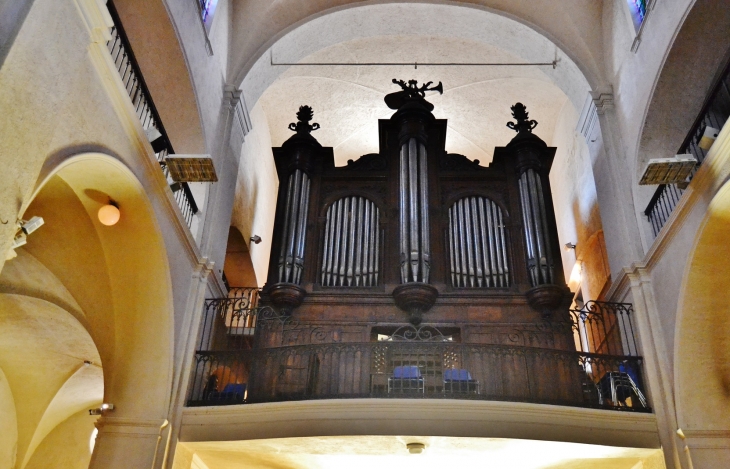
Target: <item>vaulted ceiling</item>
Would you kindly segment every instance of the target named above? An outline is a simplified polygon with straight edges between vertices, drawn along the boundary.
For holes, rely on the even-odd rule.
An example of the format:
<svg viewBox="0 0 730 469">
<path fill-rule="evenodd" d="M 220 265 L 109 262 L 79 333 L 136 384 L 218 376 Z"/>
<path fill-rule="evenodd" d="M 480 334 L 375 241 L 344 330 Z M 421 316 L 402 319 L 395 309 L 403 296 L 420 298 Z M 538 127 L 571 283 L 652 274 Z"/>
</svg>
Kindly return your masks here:
<svg viewBox="0 0 730 469">
<path fill-rule="evenodd" d="M 333 66 L 295 66 L 288 69 L 263 94 L 260 101 L 267 115 L 273 145 L 278 146 L 293 133 L 286 126 L 295 120 L 295 113 L 300 105 L 307 104 L 314 108 L 316 121 L 322 126 L 314 135 L 324 146 L 334 147 L 336 164 L 341 165 L 364 154 L 378 151 L 377 119 L 388 119 L 393 113 L 382 100 L 386 94 L 400 89 L 391 79 L 443 82 L 444 95 L 433 93 L 427 99 L 435 105 L 434 116 L 448 119 L 446 150 L 488 163 L 491 159 L 495 146 L 504 146 L 515 134 L 504 125 L 511 119 L 510 106 L 519 101 L 527 106 L 531 117 L 539 122 L 536 133 L 550 144 L 559 114 L 568 99 L 542 70 L 552 70 L 552 66 L 417 66 L 357 66 L 358 63 L 388 62 L 455 63 L 528 63 L 523 59 L 497 46 L 456 38 L 412 35 L 408 36 L 379 36 L 352 40 L 330 46 L 307 56 L 300 63 L 347 63 L 353 65 Z M 278 62 L 275 47 L 272 51 L 272 62 Z"/>
</svg>

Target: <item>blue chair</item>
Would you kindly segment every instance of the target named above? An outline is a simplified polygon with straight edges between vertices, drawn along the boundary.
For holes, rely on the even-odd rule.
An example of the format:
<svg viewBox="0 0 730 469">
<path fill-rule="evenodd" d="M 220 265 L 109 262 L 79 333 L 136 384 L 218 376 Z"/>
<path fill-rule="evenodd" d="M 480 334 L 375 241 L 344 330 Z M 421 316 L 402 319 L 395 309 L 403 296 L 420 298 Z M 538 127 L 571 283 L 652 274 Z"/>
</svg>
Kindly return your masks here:
<svg viewBox="0 0 730 469">
<path fill-rule="evenodd" d="M 393 372 L 393 376 L 388 379 L 388 392 L 398 393 L 415 392 L 424 393 L 424 380 L 418 366 L 412 365 L 410 366 L 396 366 Z"/>
<path fill-rule="evenodd" d="M 466 393 L 479 394 L 479 385 L 478 381 L 473 379 L 470 373 L 465 369 L 458 369 L 452 368 L 443 370 L 443 389 L 444 393 Z"/>
<path fill-rule="evenodd" d="M 227 384 L 221 392 L 212 392 L 208 394 L 208 400 L 217 401 L 222 401 L 235 403 L 239 403 L 243 402 L 246 390 L 246 383 L 241 384 Z"/>
</svg>

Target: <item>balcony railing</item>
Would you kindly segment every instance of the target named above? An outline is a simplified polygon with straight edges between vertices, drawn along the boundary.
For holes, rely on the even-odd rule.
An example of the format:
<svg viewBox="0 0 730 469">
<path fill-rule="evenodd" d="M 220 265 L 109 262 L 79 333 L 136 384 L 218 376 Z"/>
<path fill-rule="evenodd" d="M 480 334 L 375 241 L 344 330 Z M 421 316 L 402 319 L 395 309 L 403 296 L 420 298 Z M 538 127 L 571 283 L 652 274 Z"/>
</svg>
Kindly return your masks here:
<svg viewBox="0 0 730 469">
<path fill-rule="evenodd" d="M 175 183 L 171 180 L 165 162 L 165 158 L 174 152 L 150 95 L 129 43 L 114 5 L 110 0 L 107 6 L 114 23 L 111 33 L 111 39 L 107 44 L 108 49 L 141 124 L 151 144 L 164 175 L 174 193 L 174 197 L 181 210 L 188 227 L 192 227 L 193 217 L 199 211 L 187 182 Z"/>
<path fill-rule="evenodd" d="M 436 398 L 509 401 L 649 412 L 642 375 L 642 363 L 633 334 L 632 309 L 630 304 L 590 302 L 581 310 L 571 311 L 571 321 L 547 321 L 506 332 L 500 343 L 459 343 L 457 334 L 441 332 L 458 328 L 427 325 L 416 328 L 408 324 L 375 342 L 344 342 L 336 330 L 321 324 L 301 323 L 288 316 L 280 316 L 270 307 L 256 307 L 256 289 L 242 289 L 233 293 L 231 298 L 209 300 L 199 350 L 196 354 L 188 406 L 208 406 L 310 399 L 353 398 Z M 560 349 L 560 337 L 574 337 L 577 351 Z"/>
<path fill-rule="evenodd" d="M 697 160 L 697 167 L 702 164 L 709 150 L 699 147 L 706 128 L 710 127 L 721 130 L 730 116 L 730 62 L 721 78 L 711 92 L 707 101 L 677 154 L 692 154 Z M 653 236 L 656 237 L 668 220 L 681 198 L 687 183 L 659 185 L 655 193 L 644 211 L 652 227 Z M 689 175 L 689 181 L 694 175 L 697 168 Z"/>
</svg>

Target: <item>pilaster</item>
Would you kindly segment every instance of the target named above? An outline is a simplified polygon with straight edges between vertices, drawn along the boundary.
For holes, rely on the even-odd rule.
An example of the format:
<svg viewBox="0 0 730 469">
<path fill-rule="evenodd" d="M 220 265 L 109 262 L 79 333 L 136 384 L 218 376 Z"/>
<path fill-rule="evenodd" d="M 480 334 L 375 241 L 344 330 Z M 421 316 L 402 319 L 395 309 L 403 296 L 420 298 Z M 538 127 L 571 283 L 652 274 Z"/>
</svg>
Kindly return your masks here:
<svg viewBox="0 0 730 469">
<path fill-rule="evenodd" d="M 99 432 L 96 438 L 96 443 L 89 467 L 91 469 L 113 469 L 144 468 L 153 467 L 156 450 L 159 446 L 161 432 L 164 428 L 165 419 L 142 419 L 113 417 L 104 415 L 96 423 Z"/>
<path fill-rule="evenodd" d="M 668 358 L 666 343 L 663 337 L 650 276 L 644 264 L 633 264 L 630 268 L 624 269 L 630 283 L 642 355 L 644 359 L 645 376 L 652 405 L 657 418 L 657 423 L 661 444 L 664 450 L 667 469 L 681 469 L 689 467 L 683 464 L 680 458 L 679 445 L 679 438 L 675 432 L 678 427 L 673 387 L 672 368 Z"/>
</svg>

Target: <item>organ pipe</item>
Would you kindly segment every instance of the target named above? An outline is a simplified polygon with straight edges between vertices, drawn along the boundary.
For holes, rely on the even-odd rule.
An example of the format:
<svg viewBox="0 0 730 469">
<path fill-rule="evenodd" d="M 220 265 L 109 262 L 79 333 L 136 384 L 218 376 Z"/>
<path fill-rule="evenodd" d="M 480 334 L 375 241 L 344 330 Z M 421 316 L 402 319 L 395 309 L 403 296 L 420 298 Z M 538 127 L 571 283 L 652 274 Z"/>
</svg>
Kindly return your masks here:
<svg viewBox="0 0 730 469">
<path fill-rule="evenodd" d="M 507 249 L 503 216 L 501 208 L 488 198 L 482 197 L 466 197 L 456 202 L 449 210 L 449 238 L 451 277 L 452 285 L 456 287 L 481 288 L 507 287 L 510 283 L 510 275 L 507 260 Z"/>
<path fill-rule="evenodd" d="M 304 252 L 306 237 L 306 218 L 309 204 L 310 182 L 309 175 L 297 168 L 289 177 L 284 220 L 284 227 L 279 260 L 279 282 L 300 284 L 304 261 Z"/>
<path fill-rule="evenodd" d="M 528 168 L 522 174 L 519 181 L 520 196 L 522 208 L 525 240 L 526 239 L 528 271 L 532 286 L 554 283 L 554 269 L 552 252 L 553 248 L 550 242 L 548 219 L 544 199 L 544 194 L 540 176 L 533 168 Z"/>
<path fill-rule="evenodd" d="M 415 138 L 411 138 L 401 146 L 399 172 L 400 176 L 400 249 L 401 283 L 417 282 L 428 283 L 430 270 L 430 250 L 429 227 L 427 169 L 426 162 L 427 158 L 425 146 Z"/>
<path fill-rule="evenodd" d="M 379 209 L 373 202 L 363 197 L 351 196 L 339 199 L 330 205 L 326 213 L 325 232 L 325 241 L 320 278 L 322 286 L 341 287 L 369 287 L 378 285 L 379 267 Z"/>
</svg>

